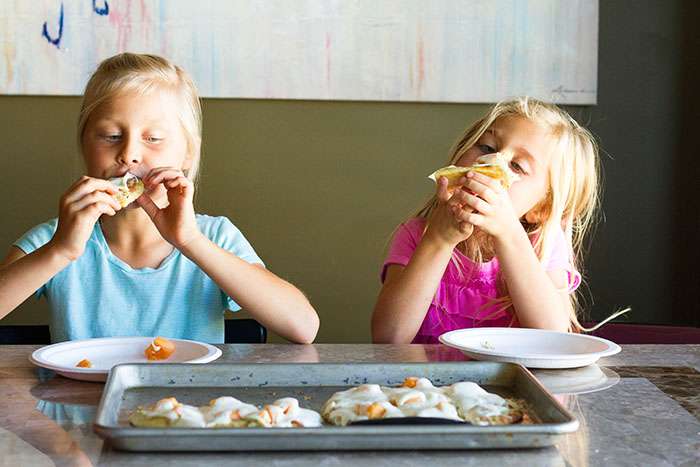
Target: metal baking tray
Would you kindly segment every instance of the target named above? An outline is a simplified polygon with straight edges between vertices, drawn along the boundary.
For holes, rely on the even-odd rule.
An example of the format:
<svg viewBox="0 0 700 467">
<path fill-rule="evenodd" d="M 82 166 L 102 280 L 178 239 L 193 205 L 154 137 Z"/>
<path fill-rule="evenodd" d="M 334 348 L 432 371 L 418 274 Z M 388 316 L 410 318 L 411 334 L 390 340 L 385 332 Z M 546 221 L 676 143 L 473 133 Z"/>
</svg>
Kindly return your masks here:
<svg viewBox="0 0 700 467">
<path fill-rule="evenodd" d="M 114 367 L 110 373 L 95 418 L 93 428 L 98 435 L 109 440 L 115 448 L 133 451 L 243 451 L 356 450 L 423 450 L 513 448 L 532 448 L 554 445 L 562 436 L 578 430 L 578 421 L 552 397 L 528 370 L 519 364 L 492 362 L 423 362 L 415 363 L 223 364 L 123 364 Z M 329 426 L 309 428 L 134 428 L 127 420 L 138 406 L 151 406 L 162 398 L 175 397 L 178 401 L 193 405 L 207 405 L 212 398 L 228 395 L 258 406 L 266 405 L 281 397 L 297 397 L 302 407 L 319 411 L 324 402 L 334 393 L 361 384 L 373 383 L 395 387 L 410 376 L 428 377 L 436 387 L 462 381 L 474 381 L 489 391 L 524 402 L 526 406 L 524 422 L 505 426 L 475 426 L 470 424 Z"/>
</svg>

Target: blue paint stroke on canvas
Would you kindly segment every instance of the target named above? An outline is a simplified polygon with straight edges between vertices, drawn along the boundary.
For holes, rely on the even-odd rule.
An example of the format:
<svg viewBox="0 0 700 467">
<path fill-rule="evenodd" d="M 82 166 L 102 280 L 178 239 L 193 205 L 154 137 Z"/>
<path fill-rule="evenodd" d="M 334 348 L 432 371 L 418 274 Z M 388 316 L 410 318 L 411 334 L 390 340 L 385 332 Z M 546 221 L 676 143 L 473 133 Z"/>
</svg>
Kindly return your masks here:
<svg viewBox="0 0 700 467">
<path fill-rule="evenodd" d="M 104 16 L 109 14 L 109 5 L 106 0 L 104 2 L 104 6 L 101 8 L 96 5 L 96 0 L 93 0 L 93 10 L 96 14 Z"/>
<path fill-rule="evenodd" d="M 64 12 L 63 3 L 61 3 L 60 14 L 58 28 L 58 34 L 56 38 L 51 37 L 48 32 L 47 22 L 43 22 L 43 27 L 42 36 L 46 38 L 48 42 L 59 48 L 59 44 L 61 40 L 63 32 L 63 26 Z"/>
</svg>

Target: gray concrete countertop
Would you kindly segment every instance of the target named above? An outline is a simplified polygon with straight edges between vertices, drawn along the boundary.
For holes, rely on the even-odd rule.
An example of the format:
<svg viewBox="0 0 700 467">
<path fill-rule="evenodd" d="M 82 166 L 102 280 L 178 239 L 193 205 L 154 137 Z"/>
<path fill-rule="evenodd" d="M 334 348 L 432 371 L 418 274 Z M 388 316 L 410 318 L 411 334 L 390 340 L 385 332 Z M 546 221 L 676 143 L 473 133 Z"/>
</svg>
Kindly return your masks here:
<svg viewBox="0 0 700 467">
<path fill-rule="evenodd" d="M 68 379 L 32 365 L 27 358 L 38 346 L 0 346 L 0 398 L 3 402 L 0 419 L 0 465 L 209 465 L 325 466 L 330 465 L 462 465 L 497 466 L 548 465 L 640 465 L 671 466 L 700 464 L 700 345 L 625 345 L 620 353 L 583 368 L 567 370 L 531 370 L 536 377 L 580 422 L 580 429 L 550 448 L 508 450 L 303 452 L 143 453 L 116 450 L 92 432 L 92 420 L 105 385 Z M 218 363 L 297 363 L 469 361 L 457 350 L 441 345 L 316 344 L 310 345 L 259 344 L 249 345 L 219 345 L 223 354 Z"/>
</svg>

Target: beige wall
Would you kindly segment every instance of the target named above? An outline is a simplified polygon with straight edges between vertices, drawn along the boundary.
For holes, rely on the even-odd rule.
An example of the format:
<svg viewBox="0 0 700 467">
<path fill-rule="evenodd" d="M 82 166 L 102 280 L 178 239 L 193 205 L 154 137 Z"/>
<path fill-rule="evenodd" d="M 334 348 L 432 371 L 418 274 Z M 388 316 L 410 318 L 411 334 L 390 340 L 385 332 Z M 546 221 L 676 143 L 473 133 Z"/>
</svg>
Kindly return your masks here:
<svg viewBox="0 0 700 467">
<path fill-rule="evenodd" d="M 204 100 L 203 171 L 195 203 L 198 212 L 229 217 L 244 233 L 270 269 L 303 289 L 322 318 L 317 342 L 370 342 L 369 320 L 380 285 L 379 278 L 385 242 L 398 222 L 431 195 L 433 185 L 426 175 L 443 164 L 450 146 L 463 128 L 482 113 L 485 106 L 473 105 L 233 100 Z M 6 175 L 2 190 L 0 244 L 4 254 L 11 243 L 29 228 L 56 215 L 59 197 L 81 173 L 73 136 L 80 98 L 1 96 L 0 101 L 0 138 Z M 5 319 L 2 324 L 47 322 L 46 302 L 32 297 Z"/>
<path fill-rule="evenodd" d="M 480 105 L 252 100 L 204 100 L 204 176 L 196 199 L 199 212 L 229 216 L 242 230 L 271 269 L 306 291 L 322 318 L 318 342 L 369 342 L 369 319 L 380 285 L 378 277 L 385 241 L 398 222 L 431 194 L 432 185 L 425 176 L 444 162 L 449 147 L 460 131 L 486 108 Z M 568 109 L 600 138 L 606 182 L 603 199 L 604 220 L 598 227 L 586 261 L 587 315 L 598 320 L 621 308 L 632 306 L 628 321 L 700 325 L 696 293 L 700 269 L 696 171 L 697 159 L 696 124 L 700 98 L 697 83 L 700 48 L 694 18 L 698 17 L 699 2 L 680 0 L 664 2 L 628 0 L 600 3 L 598 106 Z M 78 98 L 0 96 L 0 160 L 3 173 L 0 209 L 0 249 L 6 249 L 23 231 L 55 215 L 59 196 L 80 173 L 72 135 L 79 104 Z M 2 323 L 46 322 L 45 303 L 31 298 Z"/>
</svg>

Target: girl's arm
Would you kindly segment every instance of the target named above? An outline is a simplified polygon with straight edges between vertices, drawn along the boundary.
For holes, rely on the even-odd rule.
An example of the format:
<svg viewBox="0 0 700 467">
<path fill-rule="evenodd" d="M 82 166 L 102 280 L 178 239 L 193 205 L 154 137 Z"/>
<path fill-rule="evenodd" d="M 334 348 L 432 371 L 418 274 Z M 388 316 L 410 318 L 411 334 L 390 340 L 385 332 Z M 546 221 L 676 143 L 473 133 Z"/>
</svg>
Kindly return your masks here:
<svg viewBox="0 0 700 467">
<path fill-rule="evenodd" d="M 71 262 L 81 256 L 87 242 L 98 219 L 102 214 L 113 215 L 120 209 L 120 204 L 109 195 L 118 192 L 113 184 L 107 181 L 83 176 L 61 197 L 57 228 L 50 242 L 27 255 L 19 248 L 13 246 L 0 266 L 0 318 L 6 316 L 37 290 Z"/>
<path fill-rule="evenodd" d="M 198 239 L 180 247 L 180 251 L 197 265 L 230 297 L 252 316 L 271 331 L 290 341 L 307 344 L 313 342 L 319 327 L 319 317 L 303 294 L 297 288 L 268 271 L 260 264 L 250 264 L 212 242 L 202 234 Z"/>
<path fill-rule="evenodd" d="M 19 248 L 14 245 L 0 266 L 0 319 L 4 317 L 26 300 L 33 293 L 70 263 L 63 255 L 59 254 L 47 244 L 27 255 Z"/>
<path fill-rule="evenodd" d="M 387 267 L 384 283 L 376 303 L 371 321 L 372 339 L 373 343 L 410 343 L 416 335 L 427 313 L 452 254 L 453 246 L 447 245 L 442 246 L 423 236 L 406 266 L 394 264 Z"/>
<path fill-rule="evenodd" d="M 464 187 L 473 192 L 464 191 L 458 196 L 465 207 L 458 212 L 459 218 L 481 229 L 492 237 L 495 250 L 520 326 L 530 328 L 567 331 L 569 327 L 569 302 L 567 296 L 566 271 L 554 271 L 546 272 L 537 257 L 531 243 L 516 214 L 506 191 L 501 186 L 500 181 L 473 171 Z"/>
<path fill-rule="evenodd" d="M 418 244 L 406 266 L 395 264 L 388 266 L 384 283 L 379 295 L 372 317 L 371 325 L 373 343 L 410 343 L 418 332 L 438 288 L 456 245 L 470 236 L 473 229 L 471 225 L 455 218 L 454 212 L 458 209 L 458 189 L 451 198 L 447 190 L 447 178 L 441 177 L 437 186 L 438 205 L 423 236 Z"/>
<path fill-rule="evenodd" d="M 546 329 L 565 332 L 569 329 L 569 309 L 567 276 L 565 270 L 545 271 L 536 255 L 525 230 L 520 227 L 520 231 L 516 230 L 493 239 L 496 252 L 520 326 L 529 328 Z"/>
<path fill-rule="evenodd" d="M 220 287 L 226 294 L 269 330 L 291 341 L 299 343 L 312 343 L 319 329 L 319 317 L 304 295 L 297 288 L 268 271 L 260 264 L 250 264 L 212 242 L 199 230 L 192 202 L 194 191 L 194 184 L 183 175 L 182 171 L 171 167 L 152 169 L 144 180 L 147 186 L 154 186 L 162 183 L 167 189 L 168 205 L 161 209 L 146 195 L 142 195 L 137 201 L 153 221 L 162 236 L 192 261 Z"/>
</svg>

